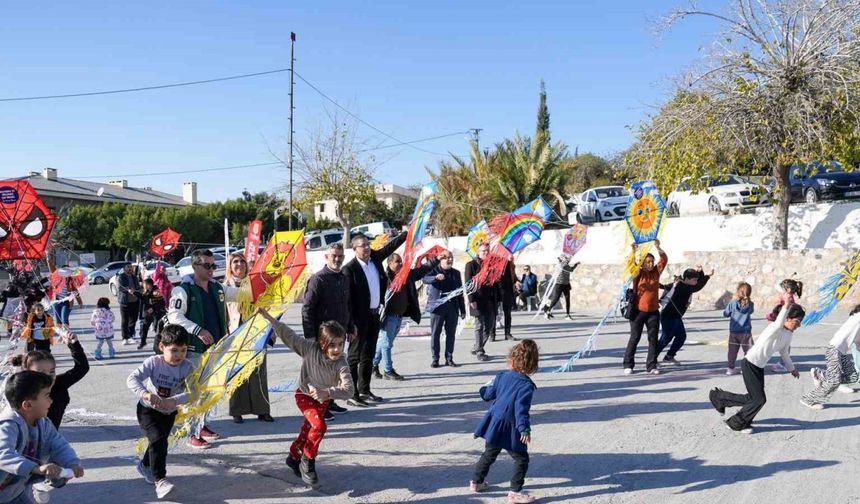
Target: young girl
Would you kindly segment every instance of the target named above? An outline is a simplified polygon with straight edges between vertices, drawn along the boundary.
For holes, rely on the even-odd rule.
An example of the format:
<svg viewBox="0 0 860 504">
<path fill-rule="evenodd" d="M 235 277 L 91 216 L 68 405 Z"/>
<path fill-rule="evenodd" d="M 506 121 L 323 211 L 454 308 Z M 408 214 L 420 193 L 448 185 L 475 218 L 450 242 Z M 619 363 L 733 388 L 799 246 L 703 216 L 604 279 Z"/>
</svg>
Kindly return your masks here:
<svg viewBox="0 0 860 504">
<path fill-rule="evenodd" d="M 63 338 L 70 350 L 74 364 L 73 368 L 57 375 L 55 357 L 51 353 L 38 350 L 31 351 L 26 354 L 17 355 L 12 358 L 11 363 L 23 370 L 37 371 L 49 375 L 54 381 L 50 394 L 52 401 L 47 416 L 58 430 L 66 409 L 70 401 L 69 388 L 83 378 L 89 372 L 89 364 L 85 353 L 80 343 L 74 335 L 70 334 Z"/>
<path fill-rule="evenodd" d="M 344 352 L 344 348 L 346 336 L 344 328 L 336 321 L 325 322 L 319 327 L 318 339 L 307 339 L 299 335 L 286 325 L 273 318 L 266 310 L 260 309 L 258 313 L 271 323 L 277 336 L 298 355 L 303 358 L 299 380 L 299 385 L 295 395 L 296 403 L 305 418 L 298 436 L 291 446 L 286 462 L 293 472 L 309 485 L 317 484 L 318 478 L 315 468 L 315 462 L 320 444 L 327 429 L 325 418 L 325 414 L 333 400 L 338 399 L 346 400 L 353 397 L 354 387 Z"/>
<path fill-rule="evenodd" d="M 793 333 L 800 325 L 806 312 L 800 305 L 792 304 L 783 307 L 776 320 L 772 323 L 757 337 L 753 346 L 745 356 L 742 372 L 748 394 L 735 394 L 716 388 L 712 389 L 709 394 L 710 402 L 720 415 L 724 415 L 726 407 L 742 407 L 739 411 L 725 422 L 729 429 L 747 434 L 752 433 L 752 421 L 766 402 L 764 386 L 764 367 L 771 356 L 778 351 L 786 366 L 795 378 L 799 378 L 799 374 L 792 363 L 789 350 Z"/>
<path fill-rule="evenodd" d="M 94 357 L 98 360 L 102 359 L 102 346 L 107 343 L 109 353 L 108 358 L 113 359 L 115 356 L 115 350 L 112 341 L 114 337 L 114 315 L 110 308 L 110 303 L 108 298 L 103 297 L 98 299 L 96 308 L 91 315 L 91 323 L 95 329 L 95 335 L 98 341 Z"/>
<path fill-rule="evenodd" d="M 771 322 L 775 321 L 780 311 L 784 305 L 796 303 L 796 298 L 802 297 L 803 283 L 792 279 L 785 279 L 778 285 L 782 291 L 780 295 L 779 302 L 767 316 L 766 319 Z M 770 366 L 771 370 L 776 373 L 783 373 L 787 370 L 781 363 L 777 362 Z"/>
<path fill-rule="evenodd" d="M 744 355 L 748 354 L 752 341 L 751 328 L 751 317 L 754 312 L 754 304 L 751 298 L 751 285 L 745 282 L 741 282 L 737 286 L 734 298 L 724 309 L 723 316 L 730 318 L 730 329 L 728 345 L 728 358 L 726 375 L 732 375 L 740 373 L 735 367 L 736 360 L 740 349 L 744 350 Z"/>
<path fill-rule="evenodd" d="M 55 333 L 55 328 L 53 318 L 45 312 L 44 306 L 40 303 L 34 303 L 31 308 L 22 332 L 22 337 L 27 343 L 27 351 L 40 350 L 50 353 Z"/>
<path fill-rule="evenodd" d="M 469 489 L 473 492 L 482 492 L 490 486 L 484 481 L 491 466 L 503 448 L 514 458 L 515 465 L 508 495 L 508 503 L 534 503 L 534 498 L 522 490 L 529 462 L 527 447 L 531 440 L 529 411 L 536 386 L 529 376 L 538 370 L 539 352 L 536 343 L 530 339 L 524 339 L 510 350 L 507 363 L 511 370 L 498 373 L 491 382 L 480 389 L 480 395 L 483 400 L 493 402 L 473 435 L 484 438 L 486 442 L 485 450 L 476 465 Z"/>
<path fill-rule="evenodd" d="M 853 393 L 854 389 L 846 384 L 856 382 L 858 377 L 851 354 L 851 348 L 860 348 L 860 303 L 852 311 L 848 319 L 836 332 L 826 348 L 825 355 L 827 366 L 825 372 L 815 367 L 810 370 L 815 388 L 800 399 L 801 404 L 815 410 L 822 409 L 824 404 L 835 390 L 846 393 Z"/>
</svg>

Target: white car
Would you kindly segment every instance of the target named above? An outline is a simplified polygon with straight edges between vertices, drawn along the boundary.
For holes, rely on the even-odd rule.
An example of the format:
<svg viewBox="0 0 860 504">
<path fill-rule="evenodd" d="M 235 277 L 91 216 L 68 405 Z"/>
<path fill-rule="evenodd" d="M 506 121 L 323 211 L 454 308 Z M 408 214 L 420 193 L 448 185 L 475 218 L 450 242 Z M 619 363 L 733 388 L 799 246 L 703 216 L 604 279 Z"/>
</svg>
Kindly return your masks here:
<svg viewBox="0 0 860 504">
<path fill-rule="evenodd" d="M 188 275 L 193 275 L 192 256 L 187 256 L 176 263 L 175 268 L 177 269 L 180 279 Z M 220 279 L 224 277 L 226 273 L 226 258 L 221 254 L 213 253 L 213 257 L 215 260 L 216 267 L 214 274 L 214 279 Z"/>
<path fill-rule="evenodd" d="M 589 189 L 574 197 L 573 206 L 569 219 L 573 223 L 600 222 L 624 219 L 629 201 L 629 192 L 622 186 L 606 186 Z"/>
<path fill-rule="evenodd" d="M 707 175 L 701 179 L 703 189 L 694 194 L 688 180 L 683 180 L 676 190 L 670 193 L 667 200 L 669 213 L 676 216 L 701 213 L 721 214 L 731 210 L 753 208 L 770 205 L 771 200 L 767 189 L 756 184 L 749 182 L 737 175 L 726 175 L 714 178 Z"/>
</svg>

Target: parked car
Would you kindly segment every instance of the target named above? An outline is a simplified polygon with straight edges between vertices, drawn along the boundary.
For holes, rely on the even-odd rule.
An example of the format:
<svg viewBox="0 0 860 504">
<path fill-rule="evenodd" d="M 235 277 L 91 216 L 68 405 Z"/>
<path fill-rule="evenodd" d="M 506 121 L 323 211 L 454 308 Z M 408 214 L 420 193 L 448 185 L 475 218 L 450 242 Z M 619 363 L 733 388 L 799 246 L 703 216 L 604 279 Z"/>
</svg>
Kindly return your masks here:
<svg viewBox="0 0 860 504">
<path fill-rule="evenodd" d="M 127 265 L 132 263 L 128 261 L 117 261 L 108 263 L 101 267 L 94 270 L 85 276 L 89 284 L 97 285 L 103 284 L 107 282 Z"/>
<path fill-rule="evenodd" d="M 193 275 L 192 256 L 187 256 L 176 263 L 175 268 L 177 269 L 180 280 L 187 275 Z M 223 278 L 226 273 L 226 267 L 227 261 L 224 255 L 217 253 L 212 253 L 217 267 L 214 274 L 214 278 L 219 279 Z"/>
<path fill-rule="evenodd" d="M 350 230 L 351 234 L 355 234 L 360 233 L 372 239 L 379 235 L 384 234 L 394 235 L 394 231 L 387 221 L 381 221 L 379 222 L 375 222 L 354 227 Z"/>
<path fill-rule="evenodd" d="M 702 189 L 694 193 L 689 180 L 683 180 L 676 190 L 670 193 L 667 199 L 669 214 L 676 216 L 701 213 L 721 214 L 734 209 L 745 209 L 771 205 L 771 200 L 768 190 L 761 185 L 752 183 L 737 175 L 725 175 L 718 177 L 705 176 L 701 178 Z"/>
<path fill-rule="evenodd" d="M 821 200 L 832 200 L 854 198 L 860 197 L 860 171 L 846 172 L 837 162 L 824 165 L 819 164 L 807 166 L 797 165 L 791 168 L 789 175 L 791 202 L 797 202 L 815 203 Z"/>
<path fill-rule="evenodd" d="M 599 222 L 624 219 L 629 200 L 629 192 L 622 186 L 603 186 L 589 189 L 574 197 L 569 203 L 568 208 L 572 208 L 568 218 L 571 223 Z"/>
<path fill-rule="evenodd" d="M 343 233 L 343 229 L 330 229 L 322 231 L 314 231 L 305 235 L 305 245 L 307 251 L 313 251 L 324 250 L 333 243 L 342 243 Z M 350 240 L 363 233 L 355 232 L 350 232 Z"/>
</svg>

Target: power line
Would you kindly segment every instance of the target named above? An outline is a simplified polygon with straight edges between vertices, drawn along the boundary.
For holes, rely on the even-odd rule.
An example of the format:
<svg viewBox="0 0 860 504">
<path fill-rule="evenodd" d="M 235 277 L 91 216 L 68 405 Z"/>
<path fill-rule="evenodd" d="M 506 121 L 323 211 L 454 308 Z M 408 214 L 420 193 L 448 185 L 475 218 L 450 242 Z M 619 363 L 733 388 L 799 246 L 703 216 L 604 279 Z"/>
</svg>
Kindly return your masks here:
<svg viewBox="0 0 860 504">
<path fill-rule="evenodd" d="M 113 90 L 78 93 L 52 95 L 23 97 L 0 98 L 0 102 L 27 101 L 70 98 L 103 95 L 127 93 L 154 90 L 203 84 L 248 78 L 286 72 L 290 70 L 289 68 L 283 68 L 266 71 L 202 80 L 184 82 L 168 84 Z"/>
<path fill-rule="evenodd" d="M 428 141 L 466 134 L 468 132 L 462 131 L 456 132 L 447 134 L 410 141 L 393 144 L 386 145 L 370 148 L 358 150 L 357 152 L 364 152 L 377 150 L 413 144 Z"/>
<path fill-rule="evenodd" d="M 312 89 L 347 114 L 366 126 L 390 139 L 394 141 L 399 145 L 406 145 L 419 151 L 439 156 L 447 156 L 447 154 L 438 153 L 417 147 L 401 140 L 372 125 L 359 117 L 346 108 L 340 105 L 338 102 L 327 95 L 297 72 L 295 72 L 295 75 Z"/>
</svg>

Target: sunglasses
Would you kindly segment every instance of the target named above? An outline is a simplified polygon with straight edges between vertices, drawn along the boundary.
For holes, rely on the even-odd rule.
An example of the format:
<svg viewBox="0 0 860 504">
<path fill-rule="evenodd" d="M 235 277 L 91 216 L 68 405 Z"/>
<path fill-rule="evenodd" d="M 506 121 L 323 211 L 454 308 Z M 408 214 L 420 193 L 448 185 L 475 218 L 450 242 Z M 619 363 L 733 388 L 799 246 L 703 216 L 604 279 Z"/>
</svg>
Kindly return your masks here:
<svg viewBox="0 0 860 504">
<path fill-rule="evenodd" d="M 217 269 L 217 265 L 215 264 L 198 263 L 196 265 L 204 269 L 209 270 L 213 270 Z"/>
</svg>

